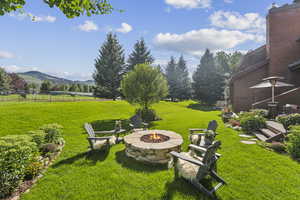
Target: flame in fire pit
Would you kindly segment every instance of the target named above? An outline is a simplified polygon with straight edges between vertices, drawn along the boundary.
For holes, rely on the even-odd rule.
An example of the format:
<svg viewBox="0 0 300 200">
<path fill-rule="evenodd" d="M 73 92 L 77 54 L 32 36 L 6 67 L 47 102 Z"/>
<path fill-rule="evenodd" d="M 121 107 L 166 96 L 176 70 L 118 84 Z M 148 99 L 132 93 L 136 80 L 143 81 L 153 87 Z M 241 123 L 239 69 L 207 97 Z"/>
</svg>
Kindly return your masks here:
<svg viewBox="0 0 300 200">
<path fill-rule="evenodd" d="M 158 134 L 154 132 L 154 133 L 151 134 L 150 137 L 151 140 L 159 140 L 161 138 Z"/>
</svg>

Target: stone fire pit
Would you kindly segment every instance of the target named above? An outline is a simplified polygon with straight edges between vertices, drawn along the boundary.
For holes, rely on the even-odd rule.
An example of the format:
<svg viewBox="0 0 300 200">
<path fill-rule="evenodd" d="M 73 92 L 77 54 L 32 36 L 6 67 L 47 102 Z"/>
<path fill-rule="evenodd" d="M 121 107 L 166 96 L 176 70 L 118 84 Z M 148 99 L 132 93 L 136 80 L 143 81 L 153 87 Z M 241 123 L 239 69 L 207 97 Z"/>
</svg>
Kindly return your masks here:
<svg viewBox="0 0 300 200">
<path fill-rule="evenodd" d="M 174 151 L 180 152 L 183 141 L 182 137 L 178 134 L 174 132 L 170 131 L 160 130 L 145 130 L 143 131 L 139 131 L 124 137 L 124 141 L 126 146 L 126 155 L 135 159 L 136 160 L 145 162 L 149 163 L 160 164 L 164 164 L 168 162 L 170 158 L 169 156 L 169 152 Z"/>
</svg>

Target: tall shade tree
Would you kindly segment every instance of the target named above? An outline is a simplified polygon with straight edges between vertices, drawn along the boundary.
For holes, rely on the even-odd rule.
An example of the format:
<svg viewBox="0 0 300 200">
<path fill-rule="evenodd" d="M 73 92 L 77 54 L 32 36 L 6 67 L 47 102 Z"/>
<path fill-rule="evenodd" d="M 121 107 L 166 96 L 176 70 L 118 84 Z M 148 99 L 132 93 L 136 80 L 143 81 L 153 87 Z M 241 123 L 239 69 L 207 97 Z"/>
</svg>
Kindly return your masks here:
<svg viewBox="0 0 300 200">
<path fill-rule="evenodd" d="M 0 68 L 0 94 L 3 93 L 7 93 L 10 89 L 10 80 L 11 82 L 10 78 L 3 68 Z"/>
<path fill-rule="evenodd" d="M 154 68 L 147 64 L 138 64 L 134 69 L 134 70 L 126 74 L 123 80 L 121 85 L 122 91 L 127 101 L 132 104 L 138 104 L 144 109 L 148 110 L 152 104 L 157 103 L 163 98 L 167 96 L 168 92 L 168 87 L 167 82 L 165 78 L 160 71 L 156 68 Z"/>
<path fill-rule="evenodd" d="M 177 65 L 174 57 L 172 56 L 170 59 L 170 60 L 167 65 L 165 74 L 168 82 L 169 88 L 169 97 L 173 100 L 177 97 L 178 85 L 177 78 L 177 74 L 176 65 Z"/>
<path fill-rule="evenodd" d="M 24 92 L 27 88 L 28 85 L 24 79 L 17 74 L 15 73 L 10 73 L 9 76 L 11 80 L 10 83 L 10 87 L 13 91 L 14 92 Z"/>
<path fill-rule="evenodd" d="M 115 99 L 120 96 L 120 85 L 125 69 L 125 64 L 124 51 L 122 46 L 120 45 L 116 35 L 109 33 L 106 40 L 102 46 L 99 51 L 99 57 L 95 61 L 95 67 L 96 69 L 93 75 L 97 88 L 94 92 L 95 96 Z"/>
<path fill-rule="evenodd" d="M 50 81 L 46 80 L 44 81 L 43 81 L 40 87 L 40 93 L 48 94 L 51 90 L 52 86 L 52 83 Z"/>
<path fill-rule="evenodd" d="M 217 52 L 215 57 L 216 65 L 217 68 L 219 72 L 224 74 L 229 73 L 229 74 L 231 73 L 231 69 L 229 65 L 230 55 L 223 51 L 219 52 Z"/>
<path fill-rule="evenodd" d="M 128 65 L 126 70 L 127 72 L 133 70 L 134 67 L 138 64 L 142 64 L 146 63 L 151 64 L 154 62 L 154 59 L 152 55 L 151 56 L 151 51 L 149 50 L 148 49 L 143 38 L 142 39 L 137 41 L 134 46 L 133 52 L 129 55 L 129 57 L 127 61 Z"/>
<path fill-rule="evenodd" d="M 191 95 L 191 82 L 188 71 L 186 63 L 183 56 L 181 56 L 178 61 L 176 69 L 178 90 L 176 96 L 177 99 L 183 100 L 190 99 Z"/>
<path fill-rule="evenodd" d="M 217 101 L 223 98 L 224 84 L 224 76 L 218 72 L 216 68 L 213 54 L 207 49 L 205 53 L 202 57 L 199 65 L 198 65 L 197 69 L 193 75 L 193 83 L 194 97 L 198 100 L 204 103 L 211 105 L 215 104 L 216 102 Z"/>
<path fill-rule="evenodd" d="M 43 0 L 43 2 L 52 8 L 55 7 L 61 10 L 68 18 L 72 18 L 84 15 L 90 16 L 93 15 L 110 14 L 113 10 L 113 8 L 109 2 L 109 0 Z M 22 9 L 25 5 L 25 4 L 30 2 L 33 0 L 1 0 L 0 3 L 0 15 L 1 15 Z"/>
</svg>

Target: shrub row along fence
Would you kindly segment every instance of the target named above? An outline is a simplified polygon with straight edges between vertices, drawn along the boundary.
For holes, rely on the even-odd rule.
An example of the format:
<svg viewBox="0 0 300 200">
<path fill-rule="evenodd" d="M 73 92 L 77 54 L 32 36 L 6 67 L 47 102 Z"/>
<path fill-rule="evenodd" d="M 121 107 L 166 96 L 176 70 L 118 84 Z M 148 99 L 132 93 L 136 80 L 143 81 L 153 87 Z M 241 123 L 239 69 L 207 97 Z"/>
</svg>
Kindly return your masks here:
<svg viewBox="0 0 300 200">
<path fill-rule="evenodd" d="M 31 95 L 26 95 L 26 97 L 19 95 L 0 95 L 0 102 L 5 102 L 16 101 L 20 102 L 27 101 L 35 102 L 33 101 L 40 102 L 62 102 L 81 101 L 104 101 L 109 99 L 103 99 L 94 97 L 82 96 L 61 95 L 50 95 L 38 94 L 34 95 L 30 94 Z"/>
<path fill-rule="evenodd" d="M 43 125 L 39 130 L 31 131 L 25 135 L 11 135 L 0 137 L 0 199 L 7 198 L 12 195 L 17 195 L 21 193 L 18 190 L 19 186 L 26 183 L 26 187 L 30 187 L 29 183 L 39 175 L 43 169 L 45 169 L 62 149 L 65 143 L 62 134 L 62 125 L 54 124 Z"/>
</svg>

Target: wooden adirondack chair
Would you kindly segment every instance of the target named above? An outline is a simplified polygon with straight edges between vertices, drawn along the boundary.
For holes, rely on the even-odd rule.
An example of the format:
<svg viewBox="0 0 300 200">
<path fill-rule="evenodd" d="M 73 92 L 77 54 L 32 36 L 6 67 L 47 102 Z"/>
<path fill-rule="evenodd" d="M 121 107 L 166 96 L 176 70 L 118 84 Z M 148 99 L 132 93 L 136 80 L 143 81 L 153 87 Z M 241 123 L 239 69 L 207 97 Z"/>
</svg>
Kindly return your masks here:
<svg viewBox="0 0 300 200">
<path fill-rule="evenodd" d="M 171 162 L 174 167 L 175 171 L 175 178 L 181 177 L 189 181 L 198 189 L 210 197 L 215 199 L 215 192 L 223 185 L 227 183 L 217 174 L 216 169 L 216 163 L 219 157 L 216 154 L 216 150 L 220 147 L 221 143 L 220 141 L 216 141 L 207 148 L 203 148 L 195 145 L 190 145 L 190 148 L 194 150 L 194 151 L 198 151 L 203 153 L 201 157 L 197 156 L 193 156 L 189 153 L 185 152 L 180 153 L 173 151 L 169 154 L 172 156 Z M 210 190 L 204 186 L 201 182 L 206 176 L 210 176 L 219 183 Z"/>
<path fill-rule="evenodd" d="M 129 124 L 133 131 L 136 132 L 134 131 L 146 130 L 149 124 L 142 121 L 142 119 L 140 115 L 139 114 L 135 114 L 134 116 L 130 118 L 130 124 Z"/>
<path fill-rule="evenodd" d="M 209 122 L 207 129 L 201 129 L 197 128 L 193 129 L 189 129 L 190 133 L 190 140 L 192 144 L 197 145 L 202 147 L 206 147 L 212 144 L 216 135 L 217 135 L 216 130 L 218 126 L 218 124 L 216 120 L 213 120 Z"/>
<path fill-rule="evenodd" d="M 88 138 L 87 139 L 89 142 L 90 146 L 92 150 L 99 149 L 103 149 L 103 148 L 107 150 L 112 145 L 117 143 L 121 140 L 119 136 L 119 134 L 124 132 L 127 131 L 123 129 L 106 131 L 94 131 L 93 127 L 89 123 L 85 123 L 84 126 L 85 129 L 88 134 Z M 102 135 L 107 135 L 108 134 L 111 136 L 104 136 Z M 100 135 L 101 135 L 101 137 L 97 136 Z"/>
</svg>

